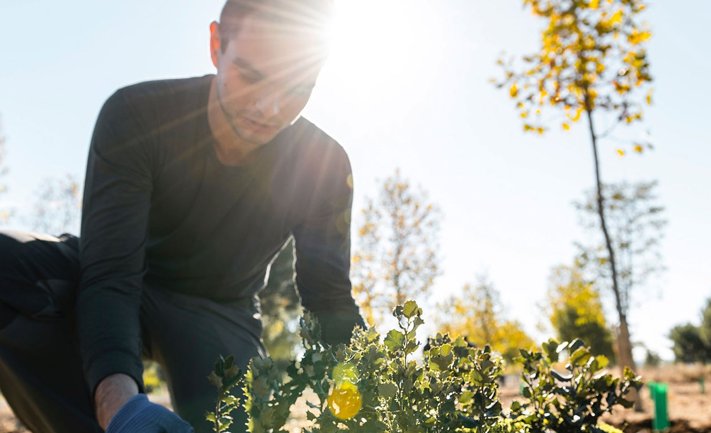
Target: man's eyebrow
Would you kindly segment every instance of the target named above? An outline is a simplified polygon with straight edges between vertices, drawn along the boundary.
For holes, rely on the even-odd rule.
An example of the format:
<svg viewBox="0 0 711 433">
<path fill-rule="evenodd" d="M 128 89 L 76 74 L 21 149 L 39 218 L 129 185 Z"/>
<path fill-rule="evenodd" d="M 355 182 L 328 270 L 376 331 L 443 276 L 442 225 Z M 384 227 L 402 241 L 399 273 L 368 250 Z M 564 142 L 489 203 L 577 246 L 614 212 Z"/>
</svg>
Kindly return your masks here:
<svg viewBox="0 0 711 433">
<path fill-rule="evenodd" d="M 233 61 L 234 64 L 239 67 L 256 76 L 256 78 L 262 80 L 266 75 L 255 68 L 247 61 L 237 56 Z"/>
</svg>

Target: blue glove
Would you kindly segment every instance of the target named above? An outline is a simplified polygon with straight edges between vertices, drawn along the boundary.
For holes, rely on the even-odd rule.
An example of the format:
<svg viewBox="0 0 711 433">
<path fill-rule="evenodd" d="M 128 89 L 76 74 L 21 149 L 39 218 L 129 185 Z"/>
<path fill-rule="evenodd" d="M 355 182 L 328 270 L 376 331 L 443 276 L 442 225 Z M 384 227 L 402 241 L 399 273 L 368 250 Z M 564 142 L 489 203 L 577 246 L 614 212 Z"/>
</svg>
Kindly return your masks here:
<svg viewBox="0 0 711 433">
<path fill-rule="evenodd" d="M 112 418 L 106 430 L 106 433 L 194 433 L 194 429 L 186 422 L 179 417 L 174 413 L 162 406 L 149 402 L 145 394 L 138 394 L 126 402 Z"/>
</svg>

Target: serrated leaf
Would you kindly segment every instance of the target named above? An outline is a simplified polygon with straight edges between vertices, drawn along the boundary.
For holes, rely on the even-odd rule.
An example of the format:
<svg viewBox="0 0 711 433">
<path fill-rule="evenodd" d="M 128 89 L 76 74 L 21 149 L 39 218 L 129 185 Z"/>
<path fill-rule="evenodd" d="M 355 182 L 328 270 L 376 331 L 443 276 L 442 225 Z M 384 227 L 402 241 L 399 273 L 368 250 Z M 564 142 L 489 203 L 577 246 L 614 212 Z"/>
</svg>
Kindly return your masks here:
<svg viewBox="0 0 711 433">
<path fill-rule="evenodd" d="M 474 393 L 470 391 L 464 391 L 459 397 L 459 403 L 464 404 L 465 404 L 471 401 L 474 395 Z"/>
<path fill-rule="evenodd" d="M 383 342 L 383 343 L 390 351 L 394 351 L 402 347 L 405 337 L 403 333 L 396 330 L 392 330 L 388 332 L 388 333 Z"/>
<path fill-rule="evenodd" d="M 212 384 L 218 388 L 222 388 L 223 382 L 222 384 L 222 379 L 219 377 L 215 371 L 212 371 L 207 377 L 208 381 Z"/>
<path fill-rule="evenodd" d="M 415 301 L 411 300 L 405 303 L 402 310 L 402 314 L 407 318 L 409 319 L 416 315 L 417 314 L 419 309 L 417 304 Z"/>
<path fill-rule="evenodd" d="M 555 370 L 551 370 L 550 373 L 555 379 L 562 382 L 566 382 L 570 381 L 573 377 L 572 374 L 563 375 Z"/>
<path fill-rule="evenodd" d="M 569 361 L 572 365 L 577 366 L 581 366 L 585 364 L 589 360 L 591 356 L 588 351 L 585 347 L 580 347 L 571 354 Z"/>
<path fill-rule="evenodd" d="M 332 378 L 337 385 L 342 382 L 347 381 L 353 384 L 357 384 L 359 380 L 358 372 L 356 366 L 351 363 L 338 363 L 333 369 L 332 374 Z"/>
<path fill-rule="evenodd" d="M 396 385 L 392 383 L 387 382 L 385 383 L 378 384 L 378 392 L 380 396 L 387 398 L 394 398 L 397 392 L 397 388 Z"/>
<path fill-rule="evenodd" d="M 569 345 L 569 352 L 571 352 L 571 353 L 575 351 L 579 348 L 583 347 L 584 345 L 583 341 L 579 339 L 574 339 Z"/>
</svg>

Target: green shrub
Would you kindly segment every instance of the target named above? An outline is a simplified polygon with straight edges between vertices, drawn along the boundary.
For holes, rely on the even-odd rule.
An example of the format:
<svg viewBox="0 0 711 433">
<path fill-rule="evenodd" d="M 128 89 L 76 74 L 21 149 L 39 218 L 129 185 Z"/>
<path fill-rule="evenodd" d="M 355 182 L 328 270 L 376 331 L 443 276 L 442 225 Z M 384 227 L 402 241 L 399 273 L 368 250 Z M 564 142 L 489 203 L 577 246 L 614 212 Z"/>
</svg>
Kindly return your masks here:
<svg viewBox="0 0 711 433">
<path fill-rule="evenodd" d="M 238 371 L 231 360 L 220 359 L 209 379 L 218 387 L 219 395 L 216 411 L 207 415 L 218 433 L 227 431 L 232 421 L 228 412 L 243 403 L 249 415 L 249 431 L 253 433 L 275 433 L 287 424 L 292 406 L 308 387 L 316 396 L 318 402 L 308 402 L 307 420 L 312 423 L 303 430 L 308 433 L 329 433 L 343 431 L 369 433 L 484 433 L 602 431 L 596 424 L 599 416 L 616 404 L 629 405 L 624 396 L 629 389 L 640 386 L 639 380 L 627 372 L 621 380 L 601 372 L 606 361 L 604 357 L 593 357 L 579 341 L 568 344 L 549 341 L 543 345 L 543 352 L 522 350 L 524 402 L 514 403 L 509 413 L 504 412 L 498 397 L 498 382 L 502 374 L 502 360 L 488 347 L 472 348 L 461 338 L 452 340 L 447 334 L 431 338 L 420 362 L 412 358 L 421 344 L 416 340 L 416 330 L 423 324 L 422 311 L 415 302 L 409 301 L 392 312 L 398 321 L 398 328 L 389 331 L 383 339 L 373 330 L 357 329 L 349 345 L 325 346 L 321 343 L 319 325 L 313 316 L 306 314 L 301 322 L 301 336 L 306 350 L 299 360 L 290 362 L 285 371 L 278 369 L 270 359 L 253 359 L 245 375 Z M 562 353 L 570 353 L 564 374 L 555 369 Z M 241 385 L 247 398 L 242 402 L 233 397 L 230 390 Z"/>
<path fill-rule="evenodd" d="M 511 416 L 531 427 L 533 431 L 552 431 L 557 433 L 604 432 L 598 425 L 598 420 L 606 412 L 610 412 L 616 404 L 629 408 L 634 404 L 623 397 L 633 388 L 639 389 L 640 381 L 631 370 L 626 368 L 621 379 L 601 372 L 609 362 L 603 355 L 594 356 L 579 339 L 560 343 L 552 339 L 542 344 L 543 352 L 521 351 L 523 367 L 522 378 L 524 384 L 522 393 L 525 399 L 523 403 L 514 402 L 511 408 Z M 557 370 L 559 363 L 565 363 L 562 370 Z"/>
</svg>

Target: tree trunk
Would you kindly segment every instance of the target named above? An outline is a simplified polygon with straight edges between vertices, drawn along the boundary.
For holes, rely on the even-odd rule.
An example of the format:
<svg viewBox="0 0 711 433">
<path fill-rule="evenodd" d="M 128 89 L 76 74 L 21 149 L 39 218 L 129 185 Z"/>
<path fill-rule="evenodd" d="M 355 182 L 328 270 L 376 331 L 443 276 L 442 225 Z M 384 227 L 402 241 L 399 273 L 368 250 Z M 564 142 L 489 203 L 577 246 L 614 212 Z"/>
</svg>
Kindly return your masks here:
<svg viewBox="0 0 711 433">
<path fill-rule="evenodd" d="M 629 367 L 632 371 L 636 371 L 632 352 L 632 348 L 625 308 L 622 304 L 622 299 L 618 282 L 618 277 L 614 250 L 611 238 L 608 230 L 605 216 L 604 199 L 603 195 L 597 144 L 597 137 L 595 132 L 592 114 L 593 107 L 590 101 L 589 95 L 586 91 L 585 98 L 585 106 L 591 140 L 595 171 L 596 191 L 597 211 L 600 221 L 600 226 L 603 233 L 608 254 L 608 262 L 610 267 L 612 279 L 612 288 L 615 300 L 615 304 L 619 322 L 618 343 L 618 349 L 619 365 L 622 373 L 626 367 Z M 635 410 L 642 411 L 642 402 L 637 392 L 633 390 L 628 397 L 635 403 Z"/>
</svg>

